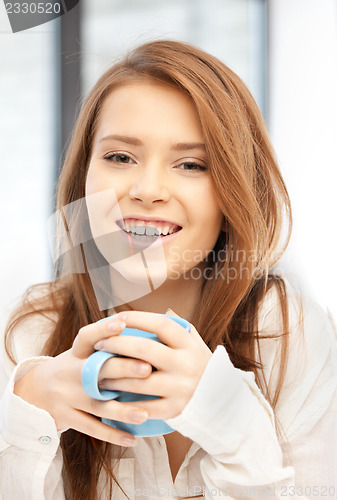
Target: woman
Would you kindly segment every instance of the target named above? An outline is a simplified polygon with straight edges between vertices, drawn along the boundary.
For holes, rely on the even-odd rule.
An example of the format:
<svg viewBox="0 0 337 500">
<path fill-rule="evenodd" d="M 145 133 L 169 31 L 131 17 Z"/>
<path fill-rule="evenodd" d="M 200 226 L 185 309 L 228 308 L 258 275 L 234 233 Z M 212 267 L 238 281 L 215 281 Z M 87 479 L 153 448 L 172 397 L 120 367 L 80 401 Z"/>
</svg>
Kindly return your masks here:
<svg viewBox="0 0 337 500">
<path fill-rule="evenodd" d="M 56 281 L 31 290 L 10 320 L 6 331 L 2 383 L 4 389 L 1 412 L 1 486 L 5 498 L 59 499 L 148 498 L 280 497 L 336 497 L 336 455 L 334 415 L 336 411 L 336 350 L 334 334 L 326 315 L 314 304 L 299 299 L 283 278 L 271 270 L 286 247 L 291 225 L 290 202 L 260 114 L 253 99 L 239 78 L 217 59 L 184 43 L 157 40 L 139 47 L 103 75 L 85 101 L 67 153 L 58 188 L 58 219 L 61 237 Z M 81 388 L 81 372 L 87 357 L 96 349 L 121 354 L 107 362 L 100 372 L 99 387 L 156 395 L 155 400 L 132 403 L 94 401 Z M 101 417 L 138 424 L 150 418 L 165 420 L 175 431 L 159 438 L 138 438 L 102 423 Z M 163 344 L 119 335 L 127 325 L 156 333 Z M 180 315 L 193 325 L 189 334 L 164 313 Z M 285 243 L 280 240 L 284 227 L 289 231 Z"/>
</svg>

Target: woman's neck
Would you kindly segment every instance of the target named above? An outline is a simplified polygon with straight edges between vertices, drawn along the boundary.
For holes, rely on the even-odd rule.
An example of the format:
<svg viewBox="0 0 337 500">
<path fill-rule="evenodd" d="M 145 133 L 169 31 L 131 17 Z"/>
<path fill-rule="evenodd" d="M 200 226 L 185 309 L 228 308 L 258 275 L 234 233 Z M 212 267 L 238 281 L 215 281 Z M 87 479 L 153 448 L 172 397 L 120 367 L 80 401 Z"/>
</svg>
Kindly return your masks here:
<svg viewBox="0 0 337 500">
<path fill-rule="evenodd" d="M 168 308 L 172 309 L 176 314 L 191 322 L 195 310 L 200 301 L 201 281 L 186 277 L 178 280 L 173 280 L 167 281 L 162 285 L 151 293 L 119 306 L 115 307 L 116 312 L 133 309 L 134 310 L 146 311 L 165 314 Z"/>
</svg>

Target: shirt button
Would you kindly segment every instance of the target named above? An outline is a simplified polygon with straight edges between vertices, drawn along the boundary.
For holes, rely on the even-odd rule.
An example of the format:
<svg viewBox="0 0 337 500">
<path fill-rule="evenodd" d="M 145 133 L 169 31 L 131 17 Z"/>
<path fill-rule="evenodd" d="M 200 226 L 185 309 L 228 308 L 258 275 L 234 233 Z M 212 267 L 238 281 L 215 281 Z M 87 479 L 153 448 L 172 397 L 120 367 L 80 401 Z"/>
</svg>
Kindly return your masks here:
<svg viewBox="0 0 337 500">
<path fill-rule="evenodd" d="M 43 436 L 39 438 L 39 442 L 42 444 L 49 444 L 51 442 L 51 438 L 48 436 Z"/>
</svg>

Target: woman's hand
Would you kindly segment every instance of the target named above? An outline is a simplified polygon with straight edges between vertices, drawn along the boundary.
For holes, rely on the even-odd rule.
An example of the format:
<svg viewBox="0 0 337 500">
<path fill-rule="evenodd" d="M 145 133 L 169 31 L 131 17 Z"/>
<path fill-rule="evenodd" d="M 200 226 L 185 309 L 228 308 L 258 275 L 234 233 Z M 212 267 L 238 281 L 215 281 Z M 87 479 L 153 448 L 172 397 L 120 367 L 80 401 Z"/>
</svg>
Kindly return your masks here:
<svg viewBox="0 0 337 500">
<path fill-rule="evenodd" d="M 148 415 L 140 405 L 133 403 L 121 403 L 115 400 L 107 401 L 100 401 L 90 398 L 84 391 L 81 384 L 81 375 L 83 366 L 86 360 L 94 351 L 94 343 L 119 334 L 125 326 L 118 314 L 111 319 L 83 327 L 78 334 L 71 349 L 53 358 L 47 359 L 31 368 L 26 374 L 15 383 L 14 392 L 23 399 L 37 407 L 46 410 L 54 419 L 58 430 L 71 428 L 101 440 L 123 446 L 130 446 L 135 443 L 135 438 L 130 434 L 113 428 L 103 423 L 95 417 L 112 419 L 130 423 L 141 423 L 147 419 Z M 111 379 L 119 379 L 126 381 L 129 377 L 133 380 L 144 379 L 150 375 L 152 368 L 149 363 L 133 359 L 114 357 L 105 363 L 105 371 Z"/>
<path fill-rule="evenodd" d="M 100 340 L 94 347 L 97 349 L 142 360 L 152 365 L 157 369 L 144 379 L 128 377 L 115 379 L 111 376 L 108 362 L 103 365 L 100 374 L 100 388 L 110 390 L 117 390 L 159 396 L 160 399 L 139 402 L 142 408 L 148 412 L 149 418 L 160 419 L 166 419 L 174 417 L 180 414 L 191 398 L 203 373 L 212 353 L 193 326 L 189 332 L 173 320 L 161 314 L 135 311 L 127 311 L 119 314 L 120 319 L 124 321 L 128 327 L 132 327 L 151 332 L 156 334 L 163 344 L 149 339 L 120 335 Z"/>
</svg>

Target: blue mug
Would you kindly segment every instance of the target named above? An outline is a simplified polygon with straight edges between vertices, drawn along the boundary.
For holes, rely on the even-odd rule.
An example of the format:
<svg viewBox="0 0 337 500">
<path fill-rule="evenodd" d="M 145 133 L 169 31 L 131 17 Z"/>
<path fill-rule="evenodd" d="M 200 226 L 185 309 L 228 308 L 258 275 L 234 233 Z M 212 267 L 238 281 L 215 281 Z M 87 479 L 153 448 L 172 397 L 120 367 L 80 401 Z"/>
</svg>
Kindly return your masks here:
<svg viewBox="0 0 337 500">
<path fill-rule="evenodd" d="M 82 372 L 82 387 L 87 394 L 94 399 L 105 401 L 115 399 L 121 402 L 126 402 L 143 401 L 157 399 L 157 396 L 119 391 L 100 390 L 98 386 L 98 381 L 99 373 L 104 363 L 110 358 L 118 355 L 112 353 L 101 351 L 97 351 L 89 356 L 84 365 Z M 140 424 L 133 424 L 102 418 L 102 422 L 120 430 L 128 432 L 136 436 L 141 436 L 145 437 L 163 435 L 174 431 L 163 420 L 155 419 L 150 419 Z M 135 336 L 151 339 L 158 342 L 161 342 L 157 335 L 140 329 L 126 327 L 120 335 Z M 190 329 L 190 324 L 185 319 L 175 316 L 165 315 L 185 328 L 189 333 Z M 109 319 L 105 317 L 102 321 Z"/>
</svg>

